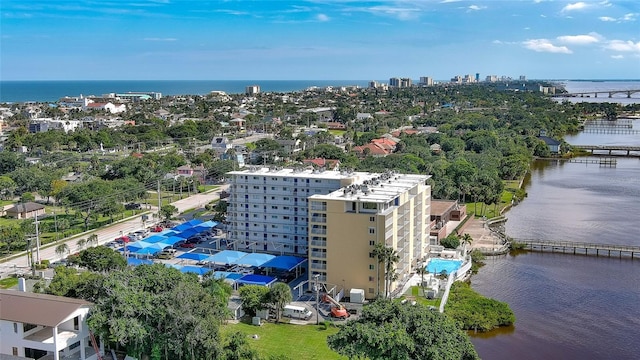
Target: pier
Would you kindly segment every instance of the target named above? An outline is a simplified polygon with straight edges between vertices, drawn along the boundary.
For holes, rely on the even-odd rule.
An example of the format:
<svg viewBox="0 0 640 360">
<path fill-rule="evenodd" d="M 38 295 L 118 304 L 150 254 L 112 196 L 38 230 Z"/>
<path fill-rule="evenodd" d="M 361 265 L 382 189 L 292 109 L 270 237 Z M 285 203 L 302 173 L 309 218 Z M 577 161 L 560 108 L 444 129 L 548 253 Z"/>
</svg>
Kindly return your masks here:
<svg viewBox="0 0 640 360">
<path fill-rule="evenodd" d="M 640 130 L 636 130 L 634 129 L 621 127 L 601 126 L 590 126 L 586 127 L 582 130 L 584 133 L 607 134 L 629 134 L 631 135 L 640 134 Z"/>
<path fill-rule="evenodd" d="M 598 159 L 572 158 L 538 158 L 538 160 L 552 161 L 561 162 L 575 163 L 592 164 L 596 164 L 600 166 L 607 167 L 615 167 L 617 164 L 617 160 L 614 158 L 607 158 L 603 157 Z"/>
<path fill-rule="evenodd" d="M 640 153 L 640 146 L 631 146 L 609 145 L 572 145 L 572 147 L 578 149 L 586 151 L 590 151 L 592 155 L 604 155 L 596 153 L 596 151 L 605 152 L 610 156 L 616 155 L 611 152 L 615 151 L 624 152 L 620 156 L 636 157 L 640 156 L 639 151 Z M 637 154 L 632 154 L 633 151 Z"/>
<path fill-rule="evenodd" d="M 570 254 L 592 255 L 599 256 L 605 256 L 630 257 L 632 260 L 640 254 L 640 246 L 604 244 L 587 243 L 566 241 L 550 241 L 542 240 L 520 239 L 512 239 L 513 242 L 524 245 L 524 250 L 543 252 L 550 252 Z"/>
<path fill-rule="evenodd" d="M 640 93 L 640 89 L 633 90 L 606 90 L 585 92 L 569 93 L 555 94 L 551 96 L 556 97 L 591 97 L 598 98 L 598 93 L 607 96 L 608 94 L 608 98 L 612 98 L 615 94 L 621 94 L 626 95 L 626 98 L 631 98 L 633 94 Z"/>
</svg>

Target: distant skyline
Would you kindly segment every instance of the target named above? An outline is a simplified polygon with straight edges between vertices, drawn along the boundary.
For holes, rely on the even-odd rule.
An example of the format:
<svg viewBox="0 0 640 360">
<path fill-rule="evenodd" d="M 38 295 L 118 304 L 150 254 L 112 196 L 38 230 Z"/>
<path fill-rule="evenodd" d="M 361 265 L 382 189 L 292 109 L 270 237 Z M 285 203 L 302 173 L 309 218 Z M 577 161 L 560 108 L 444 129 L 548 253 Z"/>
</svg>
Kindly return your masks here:
<svg viewBox="0 0 640 360">
<path fill-rule="evenodd" d="M 313 1 L 98 0 L 3 0 L 0 9 L 0 79 L 5 80 L 364 80 L 429 76 L 437 80 L 446 80 L 454 76 L 479 73 L 481 81 L 488 75 L 517 77 L 524 74 L 528 79 L 640 79 L 640 1 L 460 1 L 456 0 L 390 1 L 322 0 Z"/>
</svg>

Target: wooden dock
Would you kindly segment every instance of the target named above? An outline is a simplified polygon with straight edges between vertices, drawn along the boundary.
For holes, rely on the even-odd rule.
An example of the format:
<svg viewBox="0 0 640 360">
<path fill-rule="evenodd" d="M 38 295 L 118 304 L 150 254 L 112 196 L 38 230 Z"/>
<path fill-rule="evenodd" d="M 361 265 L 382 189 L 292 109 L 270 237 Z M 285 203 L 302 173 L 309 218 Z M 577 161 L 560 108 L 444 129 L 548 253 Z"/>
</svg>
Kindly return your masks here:
<svg viewBox="0 0 640 360">
<path fill-rule="evenodd" d="M 591 255 L 600 256 L 606 256 L 629 257 L 632 259 L 640 254 L 640 246 L 605 244 L 588 243 L 565 241 L 552 241 L 523 239 L 512 239 L 513 242 L 524 245 L 524 250 L 543 252 L 549 252 L 571 254 Z"/>
<path fill-rule="evenodd" d="M 537 158 L 540 160 L 553 161 L 573 163 L 596 164 L 603 167 L 616 167 L 618 161 L 614 158 L 609 158 L 603 157 L 598 159 L 584 158 Z"/>
</svg>

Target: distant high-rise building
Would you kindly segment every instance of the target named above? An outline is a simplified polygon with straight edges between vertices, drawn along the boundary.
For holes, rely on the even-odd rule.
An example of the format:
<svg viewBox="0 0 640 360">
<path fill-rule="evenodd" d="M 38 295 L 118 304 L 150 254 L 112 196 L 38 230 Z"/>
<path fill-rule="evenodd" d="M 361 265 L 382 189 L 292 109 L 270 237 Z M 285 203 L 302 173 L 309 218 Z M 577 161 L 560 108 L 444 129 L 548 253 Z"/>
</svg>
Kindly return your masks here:
<svg viewBox="0 0 640 360">
<path fill-rule="evenodd" d="M 490 75 L 486 77 L 486 81 L 489 82 L 497 82 L 498 80 L 498 76 L 496 75 Z"/>
<path fill-rule="evenodd" d="M 376 81 L 370 81 L 368 87 L 374 89 L 379 87 L 379 83 Z"/>
<path fill-rule="evenodd" d="M 519 78 L 520 81 L 526 81 L 526 76 L 524 75 L 520 75 Z"/>
<path fill-rule="evenodd" d="M 457 75 L 450 79 L 452 80 L 449 80 L 453 83 L 457 83 L 458 84 L 462 83 L 462 79 L 463 80 L 461 76 L 459 75 Z"/>
<path fill-rule="evenodd" d="M 389 82 L 389 86 L 394 87 L 401 87 L 401 79 L 399 78 L 390 78 Z"/>
<path fill-rule="evenodd" d="M 402 78 L 400 83 L 400 87 L 411 87 L 412 85 L 412 80 L 409 78 Z"/>
<path fill-rule="evenodd" d="M 259 93 L 260 93 L 260 86 L 258 85 L 253 85 L 249 86 L 246 86 L 245 91 L 246 95 L 251 96 L 255 95 Z"/>
<path fill-rule="evenodd" d="M 475 75 L 475 82 L 479 82 L 480 80 L 480 75 L 481 74 L 477 73 Z"/>
<path fill-rule="evenodd" d="M 428 77 L 420 77 L 420 79 L 419 84 L 423 86 L 431 86 L 434 84 L 433 79 L 434 78 Z"/>
</svg>

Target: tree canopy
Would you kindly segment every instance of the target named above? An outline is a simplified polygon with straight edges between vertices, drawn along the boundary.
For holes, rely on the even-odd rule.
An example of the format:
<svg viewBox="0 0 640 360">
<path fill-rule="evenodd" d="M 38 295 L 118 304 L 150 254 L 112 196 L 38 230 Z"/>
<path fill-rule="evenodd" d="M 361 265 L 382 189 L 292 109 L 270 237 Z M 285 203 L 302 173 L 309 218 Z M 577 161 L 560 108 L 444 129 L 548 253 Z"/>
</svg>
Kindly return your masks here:
<svg viewBox="0 0 640 360">
<path fill-rule="evenodd" d="M 344 356 L 351 358 L 368 358 L 372 360 L 411 360 L 415 359 L 428 360 L 451 360 L 455 359 L 470 360 L 479 358 L 467 334 L 460 330 L 451 319 L 420 304 L 411 305 L 389 300 L 377 300 L 363 308 L 362 316 L 357 320 L 348 322 L 341 327 L 338 333 L 328 337 L 328 345 L 333 350 Z"/>
</svg>

